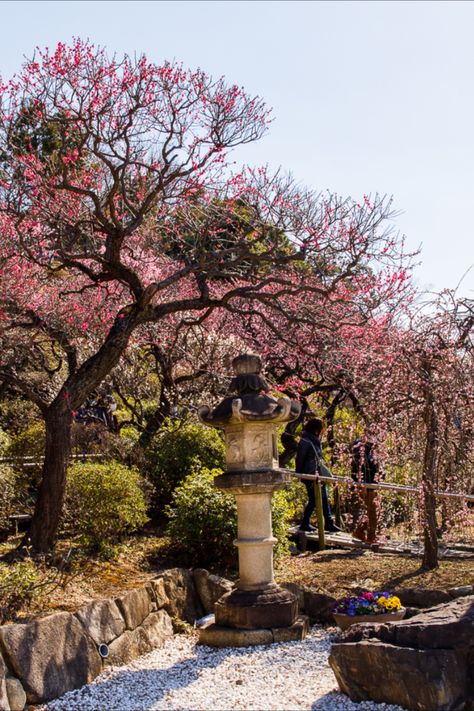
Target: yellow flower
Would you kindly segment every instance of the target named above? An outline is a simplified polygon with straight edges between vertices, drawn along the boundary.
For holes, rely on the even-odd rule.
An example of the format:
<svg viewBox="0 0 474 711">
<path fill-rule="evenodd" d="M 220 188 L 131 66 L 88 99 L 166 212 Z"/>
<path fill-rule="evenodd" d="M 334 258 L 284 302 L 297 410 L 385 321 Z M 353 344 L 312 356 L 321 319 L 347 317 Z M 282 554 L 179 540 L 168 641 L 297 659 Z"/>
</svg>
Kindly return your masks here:
<svg viewBox="0 0 474 711">
<path fill-rule="evenodd" d="M 399 598 L 395 596 L 391 596 L 386 602 L 385 607 L 387 610 L 392 611 L 400 609 L 401 605 L 401 602 Z"/>
</svg>

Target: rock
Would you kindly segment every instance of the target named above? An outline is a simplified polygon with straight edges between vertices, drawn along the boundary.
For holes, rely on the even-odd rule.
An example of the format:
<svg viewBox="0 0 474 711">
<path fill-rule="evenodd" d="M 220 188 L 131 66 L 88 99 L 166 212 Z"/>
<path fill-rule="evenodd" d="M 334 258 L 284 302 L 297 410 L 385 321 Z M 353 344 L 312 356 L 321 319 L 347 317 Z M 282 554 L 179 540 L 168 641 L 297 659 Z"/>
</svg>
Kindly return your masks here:
<svg viewBox="0 0 474 711">
<path fill-rule="evenodd" d="M 448 589 L 448 592 L 452 598 L 456 598 L 470 595 L 474 594 L 474 585 L 464 585 L 466 586 L 455 587 Z"/>
<path fill-rule="evenodd" d="M 318 593 L 305 588 L 295 583 L 282 583 L 282 587 L 296 595 L 297 598 L 299 611 L 307 615 L 312 623 L 334 623 L 332 612 L 337 599 L 324 593 Z"/>
<path fill-rule="evenodd" d="M 148 637 L 140 626 L 134 630 L 127 630 L 119 637 L 112 642 L 109 646 L 109 654 L 105 661 L 106 665 L 120 665 L 125 664 L 142 655 L 151 651 L 152 646 Z"/>
<path fill-rule="evenodd" d="M 102 643 L 107 644 L 124 632 L 125 628 L 125 622 L 115 601 L 111 599 L 104 600 L 93 602 L 77 611 L 75 615 L 98 646 Z"/>
<path fill-rule="evenodd" d="M 2 656 L 0 653 L 0 711 L 10 711 L 10 707 L 8 697 L 7 695 L 6 678 L 8 671 Z"/>
<path fill-rule="evenodd" d="M 420 711 L 455 711 L 474 707 L 474 596 L 459 598 L 420 613 L 413 618 L 390 624 L 355 624 L 342 634 L 339 643 L 332 646 L 330 662 L 341 689 L 355 701 L 370 699 L 379 702 L 398 704 L 405 708 Z"/>
<path fill-rule="evenodd" d="M 101 659 L 93 642 L 85 633 L 81 624 L 75 616 L 66 612 L 61 612 L 27 624 L 11 624 L 0 627 L 0 642 L 10 667 L 21 682 L 26 692 L 28 703 L 33 704 L 51 700 L 70 690 L 77 688 L 92 681 L 101 671 L 102 667 Z"/>
<path fill-rule="evenodd" d="M 212 623 L 199 630 L 199 644 L 222 648 L 225 647 L 242 647 L 271 644 L 274 641 L 271 629 L 264 629 L 246 630 L 220 626 Z"/>
<path fill-rule="evenodd" d="M 334 623 L 332 612 L 336 603 L 336 599 L 333 597 L 326 594 L 313 592 L 309 590 L 304 590 L 304 603 L 303 607 L 305 614 L 309 616 L 311 622 L 326 623 Z"/>
<path fill-rule="evenodd" d="M 26 694 L 20 681 L 15 677 L 10 675 L 6 677 L 6 682 L 7 694 L 11 711 L 23 711 L 27 701 Z"/>
<path fill-rule="evenodd" d="M 193 574 L 190 570 L 179 568 L 175 568 L 167 571 L 161 576 L 168 601 L 163 607 L 171 617 L 177 617 L 193 624 L 195 620 L 203 616 L 204 612 L 203 608 L 198 596 L 194 582 Z"/>
<path fill-rule="evenodd" d="M 170 602 L 166 593 L 163 578 L 160 577 L 151 581 L 151 586 L 158 610 L 162 608 L 169 604 Z"/>
<path fill-rule="evenodd" d="M 457 599 L 423 612 L 410 619 L 389 625 L 377 624 L 360 626 L 355 625 L 344 633 L 343 639 L 348 642 L 357 641 L 363 639 L 376 638 L 387 643 L 421 649 L 439 649 L 474 648 L 474 596 Z"/>
<path fill-rule="evenodd" d="M 458 651 L 444 649 L 426 650 L 398 647 L 375 640 L 366 640 L 347 644 L 333 644 L 329 661 L 341 690 L 357 702 L 369 699 L 378 703 L 398 704 L 404 708 L 416 711 L 446 711 L 464 708 L 462 704 L 467 695 L 467 684 L 466 667 Z"/>
<path fill-rule="evenodd" d="M 151 595 L 154 594 L 146 587 L 142 587 L 130 591 L 123 596 L 116 599 L 117 606 L 122 614 L 125 621 L 125 625 L 128 630 L 133 630 L 139 626 L 143 621 L 153 610 L 152 599 Z"/>
<path fill-rule="evenodd" d="M 201 568 L 193 571 L 194 580 L 198 596 L 206 614 L 214 613 L 214 605 L 221 596 L 232 590 L 234 586 L 229 580 L 210 573 L 206 570 Z"/>
<path fill-rule="evenodd" d="M 407 607 L 408 606 L 420 608 L 430 608 L 440 604 L 449 602 L 452 598 L 448 591 L 440 589 L 412 588 L 396 590 L 393 594 L 399 597 L 403 606 Z"/>
<path fill-rule="evenodd" d="M 173 637 L 173 627 L 171 618 L 165 610 L 159 610 L 161 611 L 151 613 L 144 621 L 141 628 L 147 637 L 151 647 L 153 649 L 162 645 L 166 639 Z"/>
<path fill-rule="evenodd" d="M 165 609 L 159 611 L 150 613 L 144 621 L 142 625 L 133 630 L 127 630 L 119 637 L 114 640 L 109 646 L 109 654 L 105 661 L 106 665 L 119 665 L 127 663 L 136 658 L 151 651 L 153 649 L 162 645 L 165 641 L 173 636 L 173 628 L 171 619 Z"/>
<path fill-rule="evenodd" d="M 405 607 L 405 615 L 404 619 L 408 619 L 420 614 L 421 614 L 421 610 L 419 608 L 411 607 Z"/>
<path fill-rule="evenodd" d="M 307 616 L 299 616 L 292 626 L 284 628 L 272 628 L 273 640 L 275 642 L 282 642 L 303 640 L 309 632 L 309 620 Z"/>
<path fill-rule="evenodd" d="M 282 582 L 280 586 L 291 592 L 295 595 L 297 599 L 299 613 L 304 611 L 304 596 L 305 592 L 304 588 L 297 584 L 292 582 Z"/>
</svg>

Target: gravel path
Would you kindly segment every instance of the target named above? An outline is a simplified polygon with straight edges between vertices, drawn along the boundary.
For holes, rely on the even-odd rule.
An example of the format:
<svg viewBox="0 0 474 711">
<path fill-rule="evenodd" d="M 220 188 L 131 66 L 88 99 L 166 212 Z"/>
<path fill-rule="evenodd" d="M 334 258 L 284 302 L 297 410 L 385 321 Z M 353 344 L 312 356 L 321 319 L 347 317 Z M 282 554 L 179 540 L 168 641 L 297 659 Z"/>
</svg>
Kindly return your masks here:
<svg viewBox="0 0 474 711">
<path fill-rule="evenodd" d="M 319 626 L 314 626 L 306 640 L 247 648 L 234 648 L 218 649 L 196 645 L 196 635 L 176 635 L 163 646 L 125 666 L 107 669 L 91 684 L 71 692 L 41 708 L 44 711 L 145 711 L 170 710 L 215 711 L 241 709 L 247 711 L 295 710 L 326 711 L 404 711 L 398 706 L 370 702 L 354 703 L 337 691 L 336 680 L 327 662 L 332 634 Z"/>
</svg>

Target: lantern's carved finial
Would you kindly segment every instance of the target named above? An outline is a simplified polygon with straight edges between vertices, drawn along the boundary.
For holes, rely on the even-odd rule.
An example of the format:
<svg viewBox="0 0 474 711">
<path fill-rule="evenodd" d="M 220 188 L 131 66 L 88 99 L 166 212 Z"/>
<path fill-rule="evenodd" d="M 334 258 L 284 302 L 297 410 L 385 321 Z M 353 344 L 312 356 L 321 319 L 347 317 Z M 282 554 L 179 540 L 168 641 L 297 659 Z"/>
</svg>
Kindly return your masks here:
<svg viewBox="0 0 474 711">
<path fill-rule="evenodd" d="M 240 395 L 264 392 L 269 392 L 270 388 L 265 378 L 260 374 L 262 369 L 262 362 L 260 356 L 249 353 L 239 355 L 233 359 L 232 364 L 236 376 L 232 380 L 229 388 L 230 392 L 236 391 Z"/>
<path fill-rule="evenodd" d="M 230 384 L 229 391 L 238 393 L 236 398 L 234 394 L 227 397 L 212 410 L 207 406 L 203 406 L 198 409 L 199 418 L 206 424 L 219 427 L 227 423 L 249 421 L 263 421 L 286 422 L 296 419 L 300 413 L 301 407 L 300 403 L 285 397 L 277 399 L 269 395 L 270 387 L 267 381 L 261 373 L 262 363 L 260 356 L 250 353 L 244 353 L 233 359 L 232 364 L 235 374 Z"/>
</svg>

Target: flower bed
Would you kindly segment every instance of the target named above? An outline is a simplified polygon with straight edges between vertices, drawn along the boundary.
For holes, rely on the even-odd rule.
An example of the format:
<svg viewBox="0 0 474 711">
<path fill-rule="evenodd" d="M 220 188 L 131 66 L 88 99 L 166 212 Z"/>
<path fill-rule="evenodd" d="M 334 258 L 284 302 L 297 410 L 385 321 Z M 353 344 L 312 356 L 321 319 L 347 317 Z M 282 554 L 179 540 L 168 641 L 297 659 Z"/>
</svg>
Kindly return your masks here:
<svg viewBox="0 0 474 711">
<path fill-rule="evenodd" d="M 401 606 L 401 602 L 399 598 L 387 592 L 364 592 L 358 596 L 352 596 L 343 598 L 337 602 L 333 610 L 333 615 L 336 622 L 341 629 L 345 629 L 352 624 L 363 622 L 372 622 L 397 621 L 403 619 L 406 610 Z"/>
</svg>

